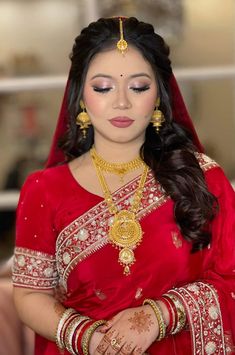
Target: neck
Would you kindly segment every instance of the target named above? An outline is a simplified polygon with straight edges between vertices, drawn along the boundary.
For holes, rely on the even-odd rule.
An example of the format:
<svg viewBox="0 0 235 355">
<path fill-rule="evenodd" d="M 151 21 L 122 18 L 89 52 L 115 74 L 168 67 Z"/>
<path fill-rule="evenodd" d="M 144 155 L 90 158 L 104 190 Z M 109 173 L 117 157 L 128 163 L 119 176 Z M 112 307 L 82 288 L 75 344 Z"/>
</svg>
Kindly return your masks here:
<svg viewBox="0 0 235 355">
<path fill-rule="evenodd" d="M 140 148 L 143 143 L 144 142 L 137 142 L 119 143 L 108 141 L 95 140 L 94 144 L 97 154 L 99 154 L 102 158 L 108 162 L 123 163 L 129 162 L 130 161 L 139 157 Z"/>
</svg>

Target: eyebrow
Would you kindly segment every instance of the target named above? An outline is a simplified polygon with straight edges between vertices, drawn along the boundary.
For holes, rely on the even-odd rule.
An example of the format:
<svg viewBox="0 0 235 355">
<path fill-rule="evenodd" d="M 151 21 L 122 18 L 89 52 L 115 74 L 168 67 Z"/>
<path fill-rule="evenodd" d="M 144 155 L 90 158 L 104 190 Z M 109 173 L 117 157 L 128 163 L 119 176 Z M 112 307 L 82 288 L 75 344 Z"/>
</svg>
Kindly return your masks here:
<svg viewBox="0 0 235 355">
<path fill-rule="evenodd" d="M 152 79 L 150 75 L 146 73 L 138 73 L 130 75 L 130 78 L 143 77 L 141 76 L 148 77 L 146 78 Z M 109 75 L 101 73 L 95 75 L 90 79 L 92 80 L 99 77 L 107 78 L 112 79 L 113 77 Z"/>
</svg>

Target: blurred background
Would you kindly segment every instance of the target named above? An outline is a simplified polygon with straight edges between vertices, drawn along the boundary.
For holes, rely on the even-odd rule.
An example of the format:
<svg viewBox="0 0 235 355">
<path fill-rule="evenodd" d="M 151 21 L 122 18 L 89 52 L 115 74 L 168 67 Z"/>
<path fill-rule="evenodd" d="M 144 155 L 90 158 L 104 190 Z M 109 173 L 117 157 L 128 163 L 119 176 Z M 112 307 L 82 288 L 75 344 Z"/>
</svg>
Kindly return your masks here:
<svg viewBox="0 0 235 355">
<path fill-rule="evenodd" d="M 235 0 L 229 0 L 104 0 L 0 0 L 0 153 L 0 260 L 7 258 L 13 251 L 15 210 L 19 190 L 28 173 L 42 167 L 47 156 L 60 107 L 65 83 L 70 64 L 69 55 L 75 38 L 83 27 L 93 20 L 102 16 L 106 17 L 118 15 L 135 16 L 154 25 L 157 32 L 161 34 L 171 47 L 171 57 L 174 69 L 188 108 L 208 155 L 216 159 L 223 168 L 231 181 L 235 179 Z"/>
</svg>

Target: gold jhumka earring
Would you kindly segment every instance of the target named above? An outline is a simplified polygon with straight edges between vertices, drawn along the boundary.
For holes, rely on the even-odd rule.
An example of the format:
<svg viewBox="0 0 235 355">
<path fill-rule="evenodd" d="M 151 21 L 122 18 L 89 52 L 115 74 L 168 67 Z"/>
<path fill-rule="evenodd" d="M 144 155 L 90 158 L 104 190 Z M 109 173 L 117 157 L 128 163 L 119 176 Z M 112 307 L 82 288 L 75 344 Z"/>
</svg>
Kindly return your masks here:
<svg viewBox="0 0 235 355">
<path fill-rule="evenodd" d="M 90 118 L 85 110 L 85 106 L 82 100 L 80 100 L 80 104 L 81 108 L 83 111 L 81 113 L 80 112 L 76 118 L 76 123 L 80 128 L 83 134 L 83 138 L 86 139 L 88 129 L 91 124 Z"/>
<path fill-rule="evenodd" d="M 128 44 L 126 40 L 124 39 L 123 30 L 123 22 L 121 17 L 119 17 L 119 26 L 120 34 L 120 38 L 116 45 L 118 50 L 123 54 L 124 54 L 124 53 L 127 49 L 128 48 Z"/>
<path fill-rule="evenodd" d="M 155 127 L 157 133 L 159 133 L 161 127 L 165 120 L 164 114 L 163 114 L 161 110 L 159 110 L 160 102 L 160 98 L 157 99 L 156 107 L 154 111 L 150 122 L 154 125 L 152 126 Z"/>
</svg>

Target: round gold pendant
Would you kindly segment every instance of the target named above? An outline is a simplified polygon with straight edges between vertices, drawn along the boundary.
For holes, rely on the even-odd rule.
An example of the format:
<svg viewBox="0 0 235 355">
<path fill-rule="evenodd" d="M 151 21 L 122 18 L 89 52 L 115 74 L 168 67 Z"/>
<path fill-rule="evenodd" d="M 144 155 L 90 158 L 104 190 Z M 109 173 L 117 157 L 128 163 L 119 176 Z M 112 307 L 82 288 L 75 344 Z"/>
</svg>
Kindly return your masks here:
<svg viewBox="0 0 235 355">
<path fill-rule="evenodd" d="M 135 218 L 135 214 L 132 212 L 126 210 L 122 210 L 116 214 L 114 221 L 110 228 L 109 235 L 111 242 L 112 242 L 116 245 L 123 248 L 127 248 L 135 246 L 140 243 L 140 242 L 142 238 L 142 230 L 140 224 Z"/>
</svg>

